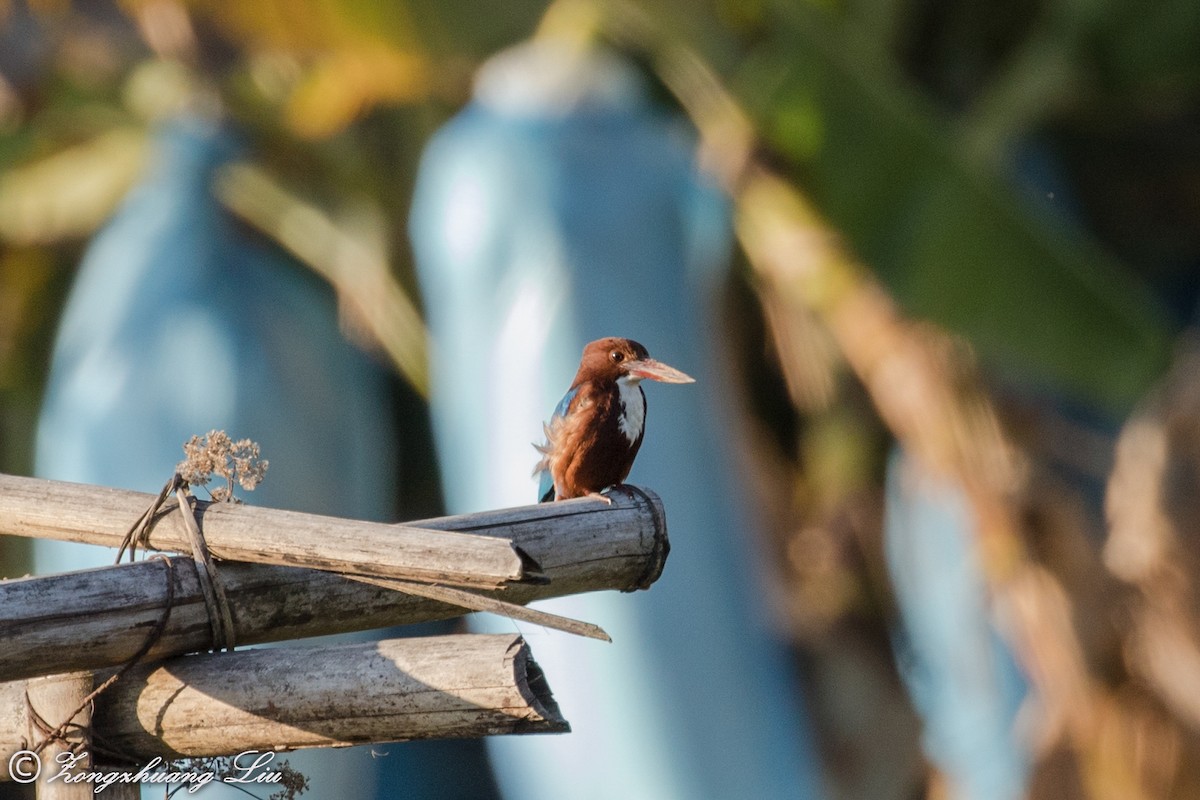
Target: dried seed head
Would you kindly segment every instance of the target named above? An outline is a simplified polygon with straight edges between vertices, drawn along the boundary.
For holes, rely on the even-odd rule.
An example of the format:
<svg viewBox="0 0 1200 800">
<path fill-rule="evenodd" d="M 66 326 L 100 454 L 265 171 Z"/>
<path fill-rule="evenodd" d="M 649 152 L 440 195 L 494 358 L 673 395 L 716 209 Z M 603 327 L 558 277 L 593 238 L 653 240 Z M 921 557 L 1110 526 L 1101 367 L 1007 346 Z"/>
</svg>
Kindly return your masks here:
<svg viewBox="0 0 1200 800">
<path fill-rule="evenodd" d="M 264 478 L 270 462 L 260 458 L 260 449 L 258 444 L 249 439 L 244 439 L 234 442 L 223 430 L 214 430 L 202 437 L 193 435 L 184 445 L 185 459 L 175 467 L 182 479 L 192 486 L 206 485 L 214 475 L 225 479 L 225 486 L 212 490 L 211 495 L 216 501 L 233 501 L 233 487 L 235 482 L 247 491 L 253 491 Z"/>
</svg>

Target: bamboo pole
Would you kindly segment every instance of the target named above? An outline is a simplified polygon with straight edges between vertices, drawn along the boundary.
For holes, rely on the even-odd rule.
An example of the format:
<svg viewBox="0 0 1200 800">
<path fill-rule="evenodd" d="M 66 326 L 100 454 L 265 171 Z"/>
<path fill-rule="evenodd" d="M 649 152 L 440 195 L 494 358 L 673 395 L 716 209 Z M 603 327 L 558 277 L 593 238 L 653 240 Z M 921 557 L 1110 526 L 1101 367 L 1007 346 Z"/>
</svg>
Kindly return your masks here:
<svg viewBox="0 0 1200 800">
<path fill-rule="evenodd" d="M 491 589 L 538 576 L 538 567 L 501 537 L 469 535 L 444 528 L 433 530 L 413 524 L 397 525 L 344 519 L 230 503 L 213 503 L 196 500 L 194 508 L 212 555 L 218 559 L 304 567 L 389 578 L 440 582 Z M 0 474 L 0 534 L 63 540 L 118 547 L 132 524 L 144 513 L 154 499 L 153 495 L 118 489 Z M 149 542 L 153 549 L 190 553 L 190 544 L 177 507 L 170 503 L 150 523 Z"/>
<path fill-rule="evenodd" d="M 173 600 L 165 627 L 146 657 L 152 660 L 213 647 L 207 608 L 191 557 L 175 557 L 169 566 L 160 559 L 50 576 L 0 582 L 0 680 L 13 680 L 47 673 L 118 666 L 133 656 L 162 618 L 170 583 Z M 518 584 L 486 594 L 520 605 L 536 599 L 607 589 L 627 591 L 648 588 L 661 574 L 669 547 L 662 504 L 654 493 L 634 487 L 619 487 L 610 493 L 611 505 L 590 498 L 422 521 L 421 525 L 430 529 L 465 530 L 508 539 L 541 564 L 548 581 L 538 585 Z M 457 606 L 362 583 L 334 573 L 277 566 L 225 563 L 219 567 L 239 644 L 255 644 L 449 618 L 465 612 Z"/>
<path fill-rule="evenodd" d="M 224 756 L 251 750 L 262 752 L 436 738 L 477 737 L 502 734 L 566 732 L 570 731 L 530 650 L 519 634 L 437 636 L 335 646 L 258 649 L 184 657 L 133 669 L 96 698 L 92 722 L 96 737 L 108 749 L 138 763 L 160 758 Z M 25 744 L 25 681 L 0 685 L 0 780 L 9 780 L 8 761 Z"/>
<path fill-rule="evenodd" d="M 89 672 L 75 672 L 32 679 L 22 686 L 22 691 L 7 705 L 20 711 L 22 724 L 17 727 L 16 749 L 5 757 L 5 769 L 22 770 L 37 769 L 36 794 L 38 800 L 91 800 L 91 787 L 50 781 L 57 758 L 72 751 L 86 752 L 90 742 L 91 709 L 83 705 L 93 686 L 93 675 Z M 50 741 L 34 757 L 38 761 L 31 761 L 29 756 L 20 756 L 21 762 L 8 765 L 16 750 L 25 750 L 46 739 L 46 733 L 38 723 L 53 729 L 69 719 L 69 723 L 63 730 L 62 738 Z"/>
</svg>

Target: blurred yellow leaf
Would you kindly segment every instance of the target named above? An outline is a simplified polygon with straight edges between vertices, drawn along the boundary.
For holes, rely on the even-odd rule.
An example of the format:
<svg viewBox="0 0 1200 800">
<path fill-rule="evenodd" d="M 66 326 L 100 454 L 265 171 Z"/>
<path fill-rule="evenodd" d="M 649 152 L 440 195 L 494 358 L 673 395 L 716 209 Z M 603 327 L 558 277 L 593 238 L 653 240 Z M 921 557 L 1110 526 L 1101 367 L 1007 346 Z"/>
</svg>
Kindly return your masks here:
<svg viewBox="0 0 1200 800">
<path fill-rule="evenodd" d="M 374 0 L 308 0 L 301 2 L 286 0 L 258 0 L 254 2 L 232 3 L 215 0 L 189 0 L 186 7 L 252 48 L 284 49 L 302 54 L 330 50 L 378 46 L 406 50 L 416 47 L 418 26 L 413 20 L 407 3 L 400 0 L 381 2 Z M 148 0 L 126 0 L 135 5 Z"/>
<path fill-rule="evenodd" d="M 89 235 L 106 219 L 140 173 L 146 154 L 146 134 L 138 129 L 119 128 L 104 133 L 89 141 L 0 175 L 0 238 L 19 244 L 49 243 Z"/>
<path fill-rule="evenodd" d="M 406 2 L 379 3 L 372 0 L 311 0 L 299 4 L 285 0 L 259 0 L 249 3 L 227 3 L 210 0 L 189 0 L 183 5 L 197 18 L 239 43 L 252 63 L 261 58 L 274 58 L 276 66 L 288 59 L 299 68 L 300 78 L 285 101 L 284 114 L 287 125 L 300 136 L 317 139 L 335 134 L 377 104 L 409 102 L 427 96 L 433 72 L 420 35 L 421 30 Z M 125 6 L 132 11 L 175 0 L 125 0 Z M 265 73 L 260 69 L 255 77 L 262 78 Z"/>
<path fill-rule="evenodd" d="M 424 55 L 382 47 L 372 49 L 336 51 L 321 57 L 297 87 L 287 105 L 286 116 L 289 126 L 299 135 L 311 138 L 322 138 L 335 134 L 375 104 L 409 102 L 423 97 L 428 93 L 432 71 L 430 63 Z"/>
</svg>

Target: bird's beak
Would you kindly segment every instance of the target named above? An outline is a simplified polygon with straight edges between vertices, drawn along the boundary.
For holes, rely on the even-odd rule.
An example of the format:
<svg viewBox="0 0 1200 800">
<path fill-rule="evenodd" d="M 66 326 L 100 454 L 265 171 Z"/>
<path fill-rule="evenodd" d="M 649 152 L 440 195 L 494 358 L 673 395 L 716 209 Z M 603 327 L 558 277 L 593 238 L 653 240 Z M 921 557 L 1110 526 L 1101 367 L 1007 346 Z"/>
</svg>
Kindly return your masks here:
<svg viewBox="0 0 1200 800">
<path fill-rule="evenodd" d="M 652 358 L 648 358 L 628 363 L 628 373 L 640 379 L 649 379 L 661 382 L 681 384 L 695 382 L 693 378 L 679 370 L 667 365 Z"/>
</svg>

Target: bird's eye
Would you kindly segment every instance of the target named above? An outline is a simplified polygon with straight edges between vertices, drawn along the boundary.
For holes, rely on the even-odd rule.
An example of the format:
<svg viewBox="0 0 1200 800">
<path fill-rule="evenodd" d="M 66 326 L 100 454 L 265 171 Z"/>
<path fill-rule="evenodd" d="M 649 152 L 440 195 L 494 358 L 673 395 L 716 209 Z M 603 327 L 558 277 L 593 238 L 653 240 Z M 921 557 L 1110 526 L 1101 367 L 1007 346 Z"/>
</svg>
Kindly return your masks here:
<svg viewBox="0 0 1200 800">
<path fill-rule="evenodd" d="M 624 358 L 624 354 L 620 351 L 613 350 L 610 354 L 612 360 L 617 363 L 621 362 Z"/>
</svg>

